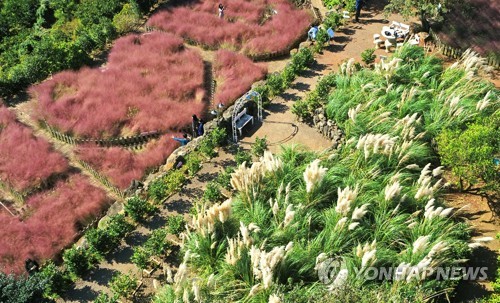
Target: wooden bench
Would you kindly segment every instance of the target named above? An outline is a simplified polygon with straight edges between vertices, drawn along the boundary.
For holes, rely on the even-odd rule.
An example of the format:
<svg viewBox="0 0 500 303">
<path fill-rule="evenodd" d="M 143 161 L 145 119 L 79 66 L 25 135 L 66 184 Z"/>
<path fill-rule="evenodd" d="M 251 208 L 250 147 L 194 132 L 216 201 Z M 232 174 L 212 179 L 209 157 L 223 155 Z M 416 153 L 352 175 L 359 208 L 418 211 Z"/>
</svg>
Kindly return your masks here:
<svg viewBox="0 0 500 303">
<path fill-rule="evenodd" d="M 236 117 L 235 119 L 236 123 L 236 127 L 238 130 L 240 134 L 241 137 L 242 135 L 242 131 L 243 127 L 251 121 L 253 126 L 253 124 L 254 120 L 252 115 L 247 114 L 247 108 L 244 108 Z"/>
</svg>

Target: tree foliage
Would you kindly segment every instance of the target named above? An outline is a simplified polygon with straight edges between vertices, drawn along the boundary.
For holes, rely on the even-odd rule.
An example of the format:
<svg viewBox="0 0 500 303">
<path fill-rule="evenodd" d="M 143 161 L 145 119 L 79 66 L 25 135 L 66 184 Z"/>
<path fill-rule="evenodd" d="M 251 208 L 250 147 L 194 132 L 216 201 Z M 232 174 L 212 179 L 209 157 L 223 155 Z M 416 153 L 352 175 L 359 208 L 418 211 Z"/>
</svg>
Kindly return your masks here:
<svg viewBox="0 0 500 303">
<path fill-rule="evenodd" d="M 498 185 L 499 177 L 499 169 L 495 166 L 493 161 L 494 157 L 498 155 L 500 144 L 500 125 L 494 121 L 488 121 L 484 123 L 479 122 L 469 125 L 465 131 L 459 130 L 445 130 L 437 137 L 438 147 L 442 163 L 447 166 L 451 167 L 453 174 L 459 179 L 460 189 L 468 189 L 483 182 L 485 183 L 487 189 Z"/>
<path fill-rule="evenodd" d="M 408 18 L 414 16 L 418 16 L 422 24 L 423 29 L 426 30 L 429 28 L 428 19 L 432 17 L 433 18 L 439 17 L 442 12 L 446 12 L 446 7 L 449 1 L 447 0 L 391 0 L 385 7 L 386 14 L 397 13 L 401 15 L 405 18 Z"/>
</svg>

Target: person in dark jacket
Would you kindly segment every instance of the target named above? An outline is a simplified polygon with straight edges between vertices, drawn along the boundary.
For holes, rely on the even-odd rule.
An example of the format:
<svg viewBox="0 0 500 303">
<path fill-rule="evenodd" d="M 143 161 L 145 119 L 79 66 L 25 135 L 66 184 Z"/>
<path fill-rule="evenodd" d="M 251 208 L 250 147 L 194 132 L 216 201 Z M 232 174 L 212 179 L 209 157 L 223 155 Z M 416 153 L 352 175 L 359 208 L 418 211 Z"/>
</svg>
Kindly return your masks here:
<svg viewBox="0 0 500 303">
<path fill-rule="evenodd" d="M 199 123 L 199 119 L 198 118 L 196 114 L 192 115 L 192 134 L 193 138 L 197 137 L 197 132 Z"/>
<path fill-rule="evenodd" d="M 204 133 L 204 122 L 201 118 L 199 121 L 197 132 L 198 137 L 199 136 L 202 136 Z"/>
<path fill-rule="evenodd" d="M 355 22 L 359 22 L 359 20 L 360 12 L 364 4 L 364 1 L 362 0 L 356 0 L 355 5 L 356 12 L 355 17 Z"/>
</svg>

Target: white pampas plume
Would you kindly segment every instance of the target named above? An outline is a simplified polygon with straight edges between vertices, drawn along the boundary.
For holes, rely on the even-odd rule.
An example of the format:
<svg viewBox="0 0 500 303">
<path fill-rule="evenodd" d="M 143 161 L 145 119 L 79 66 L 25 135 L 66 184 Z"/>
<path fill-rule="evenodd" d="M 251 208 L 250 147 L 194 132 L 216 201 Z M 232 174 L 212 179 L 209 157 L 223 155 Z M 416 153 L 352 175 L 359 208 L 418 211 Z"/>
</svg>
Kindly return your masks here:
<svg viewBox="0 0 500 303">
<path fill-rule="evenodd" d="M 371 204 L 363 204 L 362 206 L 358 208 L 358 207 L 355 208 L 352 214 L 352 220 L 361 220 L 367 212 L 367 207 Z"/>
<path fill-rule="evenodd" d="M 303 177 L 306 183 L 306 191 L 307 193 L 311 192 L 313 188 L 317 186 L 322 180 L 326 174 L 327 170 L 327 168 L 325 168 L 319 165 L 320 161 L 319 159 L 316 159 L 308 165 L 306 169 L 303 174 Z"/>
<path fill-rule="evenodd" d="M 423 251 L 428 247 L 429 243 L 430 236 L 428 235 L 426 236 L 420 236 L 413 244 L 413 254 L 415 254 Z"/>
<path fill-rule="evenodd" d="M 348 218 L 346 217 L 344 217 L 340 219 L 337 223 L 335 227 L 336 230 L 340 230 L 344 228 L 346 224 Z"/>
<path fill-rule="evenodd" d="M 355 223 L 350 223 L 348 227 L 348 228 L 350 231 L 355 229 L 360 223 L 358 222 L 353 222 Z"/>
<path fill-rule="evenodd" d="M 338 188 L 338 193 L 337 204 L 335 208 L 336 212 L 340 214 L 345 216 L 350 210 L 352 202 L 356 199 L 359 191 L 359 188 L 357 184 L 355 188 L 351 190 L 349 186 L 348 186 L 342 190 L 342 189 Z"/>
<path fill-rule="evenodd" d="M 294 219 L 295 211 L 293 211 L 293 205 L 291 204 L 289 204 L 286 209 L 285 216 L 283 223 L 284 227 L 288 226 L 293 220 Z"/>
<path fill-rule="evenodd" d="M 267 302 L 272 303 L 280 303 L 282 302 L 279 296 L 275 294 L 271 294 L 269 298 L 269 301 Z"/>
<path fill-rule="evenodd" d="M 260 283 L 256 284 L 251 288 L 251 289 L 248 296 L 251 297 L 255 295 L 260 289 Z"/>
</svg>

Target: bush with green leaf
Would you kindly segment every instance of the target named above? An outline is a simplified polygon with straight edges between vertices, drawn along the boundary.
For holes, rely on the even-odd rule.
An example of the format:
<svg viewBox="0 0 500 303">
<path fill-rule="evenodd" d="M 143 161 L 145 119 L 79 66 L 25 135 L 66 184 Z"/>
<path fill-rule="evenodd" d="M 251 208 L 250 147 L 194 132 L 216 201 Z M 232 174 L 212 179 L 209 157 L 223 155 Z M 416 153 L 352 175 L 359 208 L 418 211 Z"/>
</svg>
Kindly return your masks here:
<svg viewBox="0 0 500 303">
<path fill-rule="evenodd" d="M 251 153 L 247 150 L 240 148 L 239 148 L 236 153 L 235 155 L 235 159 L 237 166 L 239 166 L 243 163 L 246 162 L 247 165 L 251 165 L 252 163 L 252 157 Z"/>
<path fill-rule="evenodd" d="M 167 195 L 168 186 L 166 182 L 165 182 L 163 178 L 159 178 L 151 182 L 148 188 L 148 196 L 158 202 L 162 201 Z"/>
<path fill-rule="evenodd" d="M 223 197 L 223 196 L 220 189 L 218 184 L 216 182 L 212 181 L 208 183 L 207 183 L 206 187 L 203 193 L 203 199 L 210 202 L 214 203 L 220 201 Z"/>
<path fill-rule="evenodd" d="M 95 267 L 95 266 L 102 258 L 98 251 L 97 251 L 91 246 L 87 248 L 74 246 L 74 247 L 64 250 L 63 256 L 64 264 L 68 272 L 73 280 L 86 274 Z"/>
<path fill-rule="evenodd" d="M 130 274 L 119 273 L 112 278 L 110 282 L 109 286 L 114 294 L 119 297 L 128 298 L 130 297 L 137 287 L 138 284 L 137 279 Z"/>
<path fill-rule="evenodd" d="M 101 292 L 94 301 L 94 303 L 118 303 L 118 296 L 116 295 L 108 295 L 107 293 Z"/>
<path fill-rule="evenodd" d="M 168 233 L 175 235 L 179 235 L 185 228 L 186 223 L 183 215 L 172 215 L 167 218 L 166 226 L 167 224 L 167 229 Z"/>
<path fill-rule="evenodd" d="M 217 127 L 210 132 L 209 137 L 213 145 L 217 147 L 221 147 L 226 145 L 227 144 L 227 140 L 228 138 L 226 129 L 221 127 Z"/>
<path fill-rule="evenodd" d="M 256 137 L 255 142 L 252 146 L 251 151 L 254 156 L 259 157 L 263 156 L 265 151 L 268 149 L 268 145 L 267 138 L 266 136 L 263 138 Z"/>
<path fill-rule="evenodd" d="M 187 158 L 186 162 L 186 166 L 185 166 L 187 171 L 190 176 L 194 176 L 202 167 L 202 160 L 200 156 L 197 152 L 193 152 L 188 155 Z"/>
<path fill-rule="evenodd" d="M 223 171 L 219 173 L 215 181 L 218 184 L 222 187 L 226 189 L 230 189 L 231 187 L 230 183 L 231 175 L 234 171 L 236 169 L 232 166 L 228 166 L 230 167 L 226 167 Z"/>
<path fill-rule="evenodd" d="M 361 54 L 362 61 L 368 66 L 369 66 L 375 61 L 376 57 L 375 53 L 374 55 L 375 49 L 371 48 L 368 49 L 364 50 Z"/>
<path fill-rule="evenodd" d="M 143 199 L 138 196 L 134 196 L 128 199 L 124 205 L 124 209 L 126 214 L 132 218 L 135 222 L 141 222 L 158 210 L 157 207 L 149 202 L 145 199 Z"/>
</svg>

